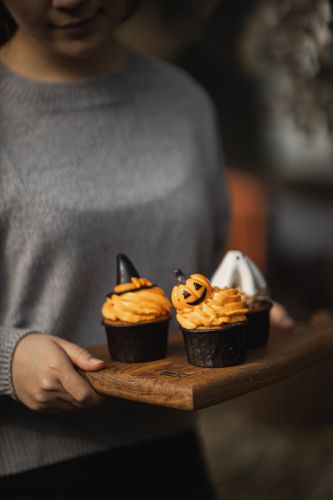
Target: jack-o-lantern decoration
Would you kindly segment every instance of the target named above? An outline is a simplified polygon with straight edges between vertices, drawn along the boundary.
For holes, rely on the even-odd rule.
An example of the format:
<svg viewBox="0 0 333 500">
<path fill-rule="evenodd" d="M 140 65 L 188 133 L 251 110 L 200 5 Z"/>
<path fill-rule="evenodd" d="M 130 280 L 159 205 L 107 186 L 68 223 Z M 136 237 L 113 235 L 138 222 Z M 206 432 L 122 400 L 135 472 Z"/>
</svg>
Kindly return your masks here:
<svg viewBox="0 0 333 500">
<path fill-rule="evenodd" d="M 118 254 L 117 259 L 117 283 L 115 287 L 114 286 L 114 291 L 107 295 L 107 297 L 111 297 L 113 294 L 117 295 L 121 295 L 128 292 L 135 292 L 140 290 L 145 289 L 153 288 L 155 285 L 147 279 L 141 277 L 136 269 L 133 264 L 126 255 L 122 254 Z"/>
<path fill-rule="evenodd" d="M 190 306 L 196 306 L 202 302 L 212 294 L 212 288 L 210 282 L 204 275 L 198 274 L 193 274 L 189 276 L 186 275 L 179 269 L 174 272 L 177 279 L 177 284 L 173 288 L 171 297 L 174 307 L 178 310 L 186 308 Z"/>
</svg>

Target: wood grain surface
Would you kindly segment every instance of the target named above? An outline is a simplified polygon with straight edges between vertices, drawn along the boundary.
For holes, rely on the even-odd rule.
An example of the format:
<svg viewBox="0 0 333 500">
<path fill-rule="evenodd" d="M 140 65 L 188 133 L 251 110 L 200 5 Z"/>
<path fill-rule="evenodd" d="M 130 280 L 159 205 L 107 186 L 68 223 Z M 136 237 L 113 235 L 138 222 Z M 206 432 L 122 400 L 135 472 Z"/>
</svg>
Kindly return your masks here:
<svg viewBox="0 0 333 500">
<path fill-rule="evenodd" d="M 202 368 L 189 365 L 184 351 L 183 340 L 179 332 L 170 336 L 168 355 L 165 359 L 144 363 L 123 363 L 110 360 L 106 344 L 92 347 L 91 352 L 107 360 L 106 368 L 97 372 L 85 372 L 84 375 L 100 394 L 183 410 L 192 411 L 208 407 L 277 382 L 298 373 L 320 361 L 333 356 L 333 324 L 321 326 L 298 325 L 293 332 L 272 332 L 268 344 L 263 348 L 249 350 L 244 364 L 225 368 Z"/>
</svg>

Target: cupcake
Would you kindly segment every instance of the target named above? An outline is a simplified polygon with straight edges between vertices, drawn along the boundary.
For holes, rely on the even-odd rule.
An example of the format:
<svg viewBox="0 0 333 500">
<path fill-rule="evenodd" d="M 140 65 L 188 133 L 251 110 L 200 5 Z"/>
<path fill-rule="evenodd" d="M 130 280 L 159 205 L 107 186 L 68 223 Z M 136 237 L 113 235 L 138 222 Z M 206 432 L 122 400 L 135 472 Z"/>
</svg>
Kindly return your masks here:
<svg viewBox="0 0 333 500">
<path fill-rule="evenodd" d="M 107 296 L 102 308 L 102 323 L 105 327 L 110 357 L 114 360 L 128 362 L 140 362 L 156 360 L 165 357 L 167 352 L 167 341 L 171 304 L 161 288 L 155 285 L 147 279 L 141 277 L 127 256 L 120 253 L 117 257 L 117 283 L 113 291 Z"/>
<path fill-rule="evenodd" d="M 228 251 L 212 279 L 212 283 L 219 286 L 230 286 L 235 287 L 240 291 L 248 309 L 247 317 L 248 321 L 247 326 L 247 347 L 252 348 L 265 345 L 269 337 L 270 323 L 270 310 L 273 304 L 270 298 L 269 293 L 265 279 L 258 267 L 247 255 L 240 251 Z"/>
<path fill-rule="evenodd" d="M 172 302 L 177 312 L 176 318 L 182 332 L 188 361 L 195 366 L 210 367 L 221 367 L 237 365 L 243 362 L 246 354 L 246 317 L 247 309 L 238 290 L 230 288 L 223 288 L 213 287 L 205 276 L 199 274 L 185 275 L 180 269 L 175 272 L 177 282 L 172 291 Z"/>
</svg>

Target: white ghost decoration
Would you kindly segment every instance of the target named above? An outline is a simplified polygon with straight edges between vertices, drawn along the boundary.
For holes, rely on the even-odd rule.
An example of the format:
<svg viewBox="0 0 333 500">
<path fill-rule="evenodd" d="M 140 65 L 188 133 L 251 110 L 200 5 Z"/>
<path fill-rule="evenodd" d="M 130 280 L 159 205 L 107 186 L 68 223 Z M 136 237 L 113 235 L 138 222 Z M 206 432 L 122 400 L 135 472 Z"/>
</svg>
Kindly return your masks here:
<svg viewBox="0 0 333 500">
<path fill-rule="evenodd" d="M 213 286 L 239 288 L 241 292 L 242 292 L 249 296 L 262 295 L 268 296 L 269 294 L 264 276 L 254 262 L 243 252 L 236 250 L 232 250 L 227 252 L 224 258 L 218 267 L 210 280 Z"/>
</svg>

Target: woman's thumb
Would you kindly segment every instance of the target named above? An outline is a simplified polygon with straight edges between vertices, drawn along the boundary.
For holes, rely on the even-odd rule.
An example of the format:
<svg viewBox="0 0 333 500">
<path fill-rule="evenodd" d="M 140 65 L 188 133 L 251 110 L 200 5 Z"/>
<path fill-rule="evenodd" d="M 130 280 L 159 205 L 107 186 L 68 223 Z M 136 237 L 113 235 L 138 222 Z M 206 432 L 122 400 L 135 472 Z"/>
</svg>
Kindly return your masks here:
<svg viewBox="0 0 333 500">
<path fill-rule="evenodd" d="M 55 342 L 64 350 L 74 365 L 83 370 L 90 371 L 98 370 L 104 367 L 104 361 L 100 359 L 96 358 L 88 351 L 82 347 L 58 337 L 59 338 L 54 338 Z"/>
<path fill-rule="evenodd" d="M 279 329 L 286 330 L 292 330 L 295 325 L 294 319 L 290 317 L 286 309 L 283 305 L 278 302 L 273 302 L 273 306 L 271 310 L 270 317 L 271 325 Z"/>
</svg>

